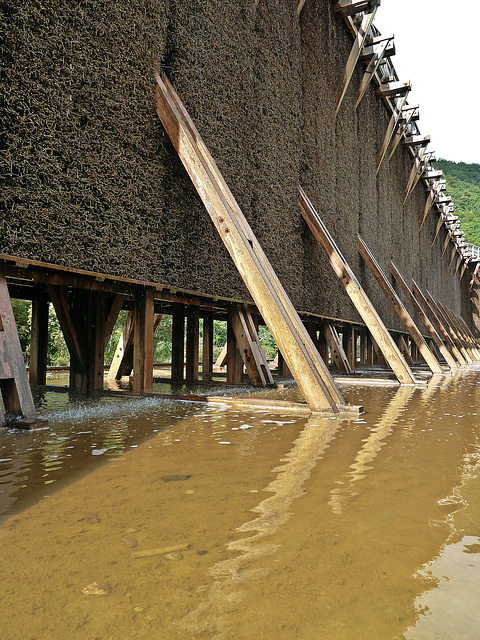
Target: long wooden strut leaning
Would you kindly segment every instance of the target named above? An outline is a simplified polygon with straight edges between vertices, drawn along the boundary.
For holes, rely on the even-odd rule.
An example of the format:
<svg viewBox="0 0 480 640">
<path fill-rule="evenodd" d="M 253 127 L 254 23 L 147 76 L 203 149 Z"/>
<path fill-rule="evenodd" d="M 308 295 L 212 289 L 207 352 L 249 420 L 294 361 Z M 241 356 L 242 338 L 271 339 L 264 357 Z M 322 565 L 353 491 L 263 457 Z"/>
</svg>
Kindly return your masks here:
<svg viewBox="0 0 480 640">
<path fill-rule="evenodd" d="M 365 262 L 374 276 L 383 292 L 407 330 L 433 374 L 443 374 L 443 370 L 437 359 L 428 346 L 417 326 L 388 280 L 386 276 L 370 250 L 362 238 L 359 235 L 359 251 Z"/>
<path fill-rule="evenodd" d="M 336 274 L 345 286 L 346 291 L 369 330 L 373 338 L 381 350 L 386 360 L 394 372 L 400 384 L 416 384 L 417 382 L 410 368 L 403 357 L 389 332 L 337 246 L 314 207 L 302 188 L 300 188 L 300 206 L 302 214 L 307 224 L 322 248 Z"/>
<path fill-rule="evenodd" d="M 347 408 L 344 399 L 275 273 L 209 152 L 195 128 L 187 112 L 166 76 L 156 72 L 157 112 L 175 148 L 251 295 L 285 359 L 304 397 L 312 411 L 327 411 L 336 413 Z"/>
</svg>

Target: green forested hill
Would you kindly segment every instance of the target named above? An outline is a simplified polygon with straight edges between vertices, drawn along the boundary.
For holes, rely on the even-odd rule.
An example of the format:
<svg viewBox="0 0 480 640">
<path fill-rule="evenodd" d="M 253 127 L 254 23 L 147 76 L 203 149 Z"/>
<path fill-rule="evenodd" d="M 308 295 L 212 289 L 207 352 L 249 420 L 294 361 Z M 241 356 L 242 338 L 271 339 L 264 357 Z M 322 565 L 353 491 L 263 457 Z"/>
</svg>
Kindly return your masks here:
<svg viewBox="0 0 480 640">
<path fill-rule="evenodd" d="M 461 228 L 464 232 L 466 241 L 480 246 L 480 164 L 457 163 L 441 159 L 435 162 L 435 168 L 443 170 L 447 183 L 447 195 L 451 195 L 456 205 L 455 214 L 459 216 L 461 223 Z"/>
</svg>

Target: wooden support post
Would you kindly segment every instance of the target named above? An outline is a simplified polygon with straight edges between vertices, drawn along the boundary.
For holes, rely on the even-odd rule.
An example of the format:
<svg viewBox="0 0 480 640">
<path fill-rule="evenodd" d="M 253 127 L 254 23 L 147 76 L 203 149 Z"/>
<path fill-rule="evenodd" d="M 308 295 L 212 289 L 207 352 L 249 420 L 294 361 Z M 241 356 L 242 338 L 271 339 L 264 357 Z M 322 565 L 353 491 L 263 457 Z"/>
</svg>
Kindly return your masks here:
<svg viewBox="0 0 480 640">
<path fill-rule="evenodd" d="M 352 373 L 352 367 L 351 367 L 340 340 L 335 326 L 330 322 L 325 322 L 323 325 L 323 332 L 327 343 L 331 350 L 332 355 L 332 359 L 339 372 L 348 374 Z"/>
<path fill-rule="evenodd" d="M 369 333 L 366 337 L 367 344 L 366 345 L 367 354 L 366 355 L 366 365 L 371 367 L 374 363 L 374 352 L 372 339 Z"/>
<path fill-rule="evenodd" d="M 194 306 L 187 308 L 186 320 L 187 318 L 186 339 L 186 382 L 194 382 L 198 380 L 199 370 L 199 308 Z"/>
<path fill-rule="evenodd" d="M 404 107 L 401 112 L 401 117 L 398 123 L 397 129 L 392 138 L 386 154 L 390 160 L 408 128 L 411 123 L 412 122 L 419 119 L 419 114 L 418 107 Z"/>
<path fill-rule="evenodd" d="M 214 365 L 218 367 L 222 367 L 226 366 L 227 362 L 227 350 L 228 346 L 226 341 Z"/>
<path fill-rule="evenodd" d="M 358 235 L 358 245 L 359 251 L 366 264 L 374 276 L 387 299 L 391 304 L 394 310 L 407 330 L 433 374 L 442 374 L 443 370 L 440 364 L 428 347 L 421 333 L 410 315 L 395 291 L 372 253 L 362 238 Z"/>
<path fill-rule="evenodd" d="M 388 364 L 381 350 L 376 342 L 370 334 L 370 339 L 372 343 L 373 349 L 375 355 L 375 359 L 378 364 L 383 367 L 387 367 L 389 365 Z"/>
<path fill-rule="evenodd" d="M 300 197 L 300 203 L 302 214 L 309 227 L 322 248 L 335 272 L 345 287 L 346 291 L 373 337 L 382 350 L 386 359 L 393 370 L 400 384 L 415 384 L 416 380 L 410 368 L 402 356 L 398 348 L 365 292 L 326 228 L 317 212 L 303 190 L 301 188 Z"/>
<path fill-rule="evenodd" d="M 30 360 L 29 381 L 31 385 L 46 385 L 47 358 L 48 336 L 49 306 L 49 302 L 44 296 L 33 299 L 32 304 L 31 332 L 30 353 Z"/>
<path fill-rule="evenodd" d="M 426 147 L 421 146 L 417 154 L 414 158 L 413 165 L 411 171 L 403 196 L 403 203 L 404 205 L 410 194 L 413 190 L 421 176 L 425 168 L 424 158 L 426 151 Z"/>
<path fill-rule="evenodd" d="M 447 345 L 451 353 L 460 365 L 465 365 L 466 361 L 447 331 L 439 317 L 414 280 L 412 278 L 412 290 L 432 324 L 434 325 L 440 335 Z"/>
<path fill-rule="evenodd" d="M 356 344 L 355 329 L 352 325 L 344 328 L 343 339 L 343 344 L 344 350 L 352 372 L 355 370 L 356 362 L 356 350 L 355 346 Z"/>
<path fill-rule="evenodd" d="M 214 330 L 213 318 L 211 314 L 205 314 L 203 317 L 203 331 L 202 370 L 202 376 L 204 380 L 211 379 L 213 371 L 213 328 Z"/>
<path fill-rule="evenodd" d="M 233 327 L 229 317 L 227 324 L 227 383 L 234 384 L 241 382 L 241 378 L 243 371 L 243 364 L 242 355 L 239 350 Z"/>
<path fill-rule="evenodd" d="M 107 379 L 112 380 L 119 380 L 124 375 L 129 375 L 133 367 L 133 345 L 134 323 L 134 311 L 129 311 L 123 327 L 122 333 L 117 344 L 116 350 L 107 375 Z"/>
<path fill-rule="evenodd" d="M 312 411 L 328 411 L 336 413 L 345 407 L 345 400 L 315 348 L 298 315 L 255 236 L 180 100 L 165 75 L 161 77 L 157 72 L 155 76 L 157 95 L 157 113 L 194 184 L 220 236 L 231 256 L 272 336 L 286 359 L 300 390 Z"/>
<path fill-rule="evenodd" d="M 228 319 L 236 339 L 236 344 L 241 355 L 245 368 L 250 380 L 254 386 L 266 386 L 274 384 L 272 376 L 264 353 L 261 347 L 254 321 L 250 313 L 239 305 L 231 305 L 229 308 Z"/>
<path fill-rule="evenodd" d="M 91 292 L 89 297 L 92 308 L 92 323 L 90 339 L 86 340 L 86 347 L 89 352 L 88 363 L 89 361 L 89 391 L 103 390 L 104 386 L 104 369 L 105 335 L 106 303 L 106 295 L 102 292 Z"/>
<path fill-rule="evenodd" d="M 0 401 L 0 428 L 9 425 L 28 429 L 40 426 L 46 426 L 46 422 L 38 420 L 29 383 L 12 307 L 9 291 L 4 273 L 0 269 L 0 387 L 4 408 Z"/>
<path fill-rule="evenodd" d="M 175 384 L 184 382 L 185 342 L 185 310 L 183 305 L 175 304 L 173 309 L 172 332 L 172 363 L 171 382 Z"/>
<path fill-rule="evenodd" d="M 287 364 L 280 351 L 278 351 L 278 373 L 283 377 L 287 378 L 291 378 L 292 376 Z"/>
<path fill-rule="evenodd" d="M 393 38 L 393 36 L 384 40 L 374 47 L 373 54 L 368 64 L 361 82 L 357 95 L 357 99 L 355 108 L 357 108 L 362 100 L 371 81 L 378 70 L 387 52 L 391 46 L 390 44 Z"/>
<path fill-rule="evenodd" d="M 109 341 L 118 318 L 119 314 L 123 307 L 126 296 L 121 294 L 115 294 L 111 300 L 108 308 L 108 312 L 106 316 L 105 323 L 104 343 L 105 347 Z"/>
<path fill-rule="evenodd" d="M 297 15 L 301 15 L 300 14 L 303 8 L 306 1 L 307 0 L 299 0 L 299 2 L 297 8 Z M 258 2 L 258 0 L 257 0 L 257 4 Z"/>
<path fill-rule="evenodd" d="M 343 78 L 337 91 L 336 100 L 336 107 L 335 116 L 337 116 L 339 111 L 348 87 L 367 37 L 372 25 L 377 10 L 378 4 L 376 4 L 369 13 L 365 13 L 362 18 L 361 23 L 356 34 L 353 46 L 347 62 Z"/>
<path fill-rule="evenodd" d="M 431 294 L 426 290 L 426 294 L 428 301 L 448 333 L 451 339 L 462 355 L 466 363 L 471 363 L 473 360 L 468 353 L 464 346 L 460 337 L 452 325 L 450 320 L 437 303 Z"/>
<path fill-rule="evenodd" d="M 397 339 L 397 343 L 400 350 L 405 359 L 409 365 L 409 366 L 413 366 L 414 362 L 407 344 L 405 339 L 403 335 L 399 334 Z"/>
<path fill-rule="evenodd" d="M 448 323 L 452 330 L 452 331 L 456 338 L 457 344 L 461 346 L 462 353 L 467 360 L 471 362 L 478 360 L 477 356 L 473 351 L 466 334 L 460 324 L 456 315 L 444 305 L 438 301 L 435 301 L 438 309 L 442 314 L 442 316 Z M 429 298 L 434 299 L 428 292 Z"/>
<path fill-rule="evenodd" d="M 380 149 L 377 155 L 376 166 L 376 174 L 378 175 L 379 172 L 393 136 L 397 128 L 402 114 L 402 110 L 406 102 L 408 94 L 408 90 L 398 98 L 394 104 L 394 109 L 390 120 Z"/>
</svg>

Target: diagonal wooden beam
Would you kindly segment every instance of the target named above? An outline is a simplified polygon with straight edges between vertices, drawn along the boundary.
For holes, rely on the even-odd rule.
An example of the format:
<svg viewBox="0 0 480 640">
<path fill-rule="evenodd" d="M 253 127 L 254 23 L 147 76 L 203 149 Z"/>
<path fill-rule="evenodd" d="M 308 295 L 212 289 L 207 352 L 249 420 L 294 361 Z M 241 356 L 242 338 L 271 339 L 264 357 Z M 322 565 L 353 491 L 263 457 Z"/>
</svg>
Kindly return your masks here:
<svg viewBox="0 0 480 640">
<path fill-rule="evenodd" d="M 320 245 L 335 272 L 343 284 L 346 291 L 370 332 L 382 351 L 387 361 L 394 372 L 400 384 L 415 384 L 416 380 L 410 368 L 402 356 L 392 337 L 345 259 L 327 229 L 305 192 L 300 187 L 300 205 L 302 214 L 307 224 Z"/>
<path fill-rule="evenodd" d="M 392 138 L 387 151 L 388 160 L 392 157 L 395 151 L 402 139 L 409 125 L 414 121 L 419 119 L 419 114 L 418 107 L 406 107 L 402 109 L 401 117 L 396 131 Z"/>
<path fill-rule="evenodd" d="M 77 333 L 68 303 L 67 294 L 65 287 L 61 286 L 47 284 L 47 289 L 54 308 L 71 357 L 75 359 L 80 370 L 85 370 L 85 364 Z"/>
<path fill-rule="evenodd" d="M 157 112 L 181 160 L 200 196 L 225 246 L 230 254 L 259 311 L 287 362 L 300 390 L 312 411 L 324 411 L 337 412 L 347 408 L 343 397 L 317 350 L 249 225 L 183 105 L 166 76 L 156 72 Z"/>
<path fill-rule="evenodd" d="M 395 265 L 391 261 L 391 272 L 402 289 L 410 301 L 414 310 L 418 315 L 423 324 L 430 335 L 436 346 L 448 365 L 452 369 L 457 369 L 458 367 L 457 363 L 446 346 L 429 317 L 418 300 L 414 296 L 412 291 Z"/>
<path fill-rule="evenodd" d="M 253 385 L 261 387 L 269 386 L 273 386 L 274 382 L 264 353 L 260 345 L 260 341 L 250 313 L 239 305 L 232 305 L 229 309 L 228 317 L 235 336 L 236 342 L 244 363 L 246 371 Z"/>
<path fill-rule="evenodd" d="M 377 5 L 375 5 L 370 13 L 365 13 L 363 17 L 355 38 L 354 43 L 347 62 L 343 78 L 337 91 L 335 117 L 337 116 L 341 106 L 357 63 L 372 25 L 377 9 Z"/>
<path fill-rule="evenodd" d="M 329 347 L 330 347 L 333 359 L 338 369 L 342 373 L 350 374 L 353 371 L 338 335 L 338 333 L 332 322 L 325 322 L 322 327 L 324 336 Z"/>
<path fill-rule="evenodd" d="M 306 0 L 300 0 L 297 7 L 297 15 L 301 15 L 300 14 L 305 4 Z M 259 1 L 260 0 L 256 0 L 257 5 Z"/>
<path fill-rule="evenodd" d="M 431 294 L 427 290 L 426 294 L 429 301 L 435 312 L 442 322 L 450 336 L 452 340 L 460 351 L 466 363 L 472 363 L 473 359 L 468 352 L 464 345 L 461 337 L 451 320 Z"/>
<path fill-rule="evenodd" d="M 406 102 L 408 93 L 406 93 L 396 100 L 391 118 L 388 125 L 381 147 L 377 155 L 376 166 L 376 174 L 378 174 L 393 136 L 401 118 L 402 110 Z"/>
<path fill-rule="evenodd" d="M 418 151 L 417 155 L 414 158 L 412 169 L 403 196 L 403 205 L 418 182 L 425 168 L 425 160 L 426 148 L 422 146 Z"/>
<path fill-rule="evenodd" d="M 393 37 L 391 37 L 374 47 L 374 52 L 371 59 L 368 64 L 361 82 L 357 95 L 357 100 L 355 106 L 357 109 L 364 96 L 371 81 L 377 72 L 384 58 Z"/>
<path fill-rule="evenodd" d="M 433 207 L 433 205 L 439 191 L 440 181 L 436 181 L 429 189 L 429 194 L 421 217 L 419 223 L 419 233 L 422 228 L 425 221 L 429 213 Z"/>
<path fill-rule="evenodd" d="M 374 276 L 383 292 L 391 304 L 394 310 L 404 325 L 428 366 L 433 374 L 442 374 L 443 370 L 439 362 L 429 348 L 417 326 L 388 280 L 385 274 L 376 260 L 374 256 L 362 238 L 358 235 L 358 245 L 359 251 L 366 264 Z"/>
</svg>

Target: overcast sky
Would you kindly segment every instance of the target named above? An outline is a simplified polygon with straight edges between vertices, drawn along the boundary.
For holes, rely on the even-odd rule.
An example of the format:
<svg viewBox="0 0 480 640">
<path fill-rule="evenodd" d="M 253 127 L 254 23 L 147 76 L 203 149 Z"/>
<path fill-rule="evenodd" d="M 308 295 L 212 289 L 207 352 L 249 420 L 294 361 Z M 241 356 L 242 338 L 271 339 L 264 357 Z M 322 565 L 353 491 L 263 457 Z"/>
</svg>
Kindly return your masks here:
<svg viewBox="0 0 480 640">
<path fill-rule="evenodd" d="M 443 158 L 457 162 L 480 163 L 480 125 L 479 120 L 480 66 L 478 18 L 480 10 L 480 0 L 397 0 L 381 0 L 374 23 L 383 35 L 395 35 L 396 55 L 391 59 L 401 81 L 410 80 L 413 86 L 407 102 L 412 106 L 420 105 L 419 127 L 422 135 L 431 135 L 431 141 L 428 149 L 436 153 L 437 158 Z"/>
</svg>

